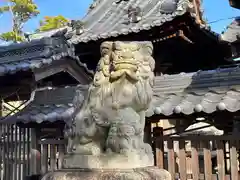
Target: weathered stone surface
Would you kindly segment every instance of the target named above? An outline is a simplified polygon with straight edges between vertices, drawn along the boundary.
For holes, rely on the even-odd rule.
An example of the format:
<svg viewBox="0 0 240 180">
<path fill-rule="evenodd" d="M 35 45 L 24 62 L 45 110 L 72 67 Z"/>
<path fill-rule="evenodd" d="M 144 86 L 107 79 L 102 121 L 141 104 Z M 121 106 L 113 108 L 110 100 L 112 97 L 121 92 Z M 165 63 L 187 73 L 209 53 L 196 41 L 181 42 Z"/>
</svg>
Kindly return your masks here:
<svg viewBox="0 0 240 180">
<path fill-rule="evenodd" d="M 117 42 L 104 42 L 101 46 L 101 57 L 92 83 L 89 87 L 88 92 L 83 102 L 78 100 L 80 97 L 76 95 L 74 106 L 74 111 L 71 123 L 67 124 L 69 126 L 64 134 L 68 140 L 68 152 L 64 159 L 64 170 L 47 174 L 42 180 L 171 180 L 171 176 L 167 171 L 153 167 L 154 161 L 151 146 L 143 142 L 145 122 L 145 113 L 151 103 L 153 95 L 153 88 L 155 62 L 152 56 L 153 50 L 153 46 L 151 42 Z"/>
<path fill-rule="evenodd" d="M 159 169 L 156 167 L 145 167 L 147 168 L 129 169 L 113 169 L 109 170 L 93 169 L 67 169 L 55 172 L 51 172 L 46 175 L 41 179 L 44 180 L 171 180 L 171 176 L 169 172 L 163 169 Z"/>
<path fill-rule="evenodd" d="M 145 122 L 145 112 L 148 108 L 153 96 L 153 88 L 155 62 L 152 56 L 153 50 L 153 46 L 151 42 L 124 42 L 116 41 L 114 42 L 103 42 L 101 46 L 101 56 L 93 81 L 90 85 L 84 101 L 78 101 L 76 96 L 76 102 L 74 106 L 74 111 L 72 119 L 72 123 L 67 124 L 69 127 L 65 134 L 68 139 L 68 148 L 69 152 L 65 158 L 66 161 L 63 167 L 70 168 L 136 168 L 149 166 L 153 166 L 154 162 L 151 146 L 143 141 Z"/>
<path fill-rule="evenodd" d="M 123 169 L 135 167 L 136 168 L 140 168 L 144 167 L 153 166 L 152 161 L 153 163 L 153 157 L 150 161 L 148 155 L 141 155 L 134 153 L 128 155 L 124 155 L 113 153 L 115 154 L 103 154 L 94 156 L 92 155 L 80 155 L 74 154 L 74 156 L 68 155 L 67 154 L 64 158 L 64 167 L 67 168 L 79 168 L 79 164 L 81 164 L 81 168 L 100 169 L 120 169 L 125 168 Z"/>
</svg>

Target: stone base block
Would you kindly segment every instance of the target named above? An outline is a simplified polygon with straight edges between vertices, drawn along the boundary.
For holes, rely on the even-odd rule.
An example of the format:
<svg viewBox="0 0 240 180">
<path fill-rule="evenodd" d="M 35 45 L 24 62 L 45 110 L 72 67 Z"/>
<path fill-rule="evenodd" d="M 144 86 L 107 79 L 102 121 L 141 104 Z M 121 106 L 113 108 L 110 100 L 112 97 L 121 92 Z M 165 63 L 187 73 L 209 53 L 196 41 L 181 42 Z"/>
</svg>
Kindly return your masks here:
<svg viewBox="0 0 240 180">
<path fill-rule="evenodd" d="M 87 155 L 75 154 L 71 155 L 71 154 L 65 156 L 64 158 L 64 162 L 63 164 L 64 168 L 73 169 L 77 168 L 88 169 L 126 169 L 139 168 L 153 166 L 154 162 L 153 155 L 146 155 L 148 154 L 140 155 L 135 153 L 127 155 L 122 155 L 116 154 L 112 153 L 114 154 L 103 154 L 96 156 L 98 155 Z"/>
<path fill-rule="evenodd" d="M 66 169 L 59 171 L 55 172 L 51 172 L 45 175 L 42 179 L 43 180 L 171 180 L 171 176 L 169 172 L 163 169 L 160 169 L 156 167 L 145 167 L 147 168 L 127 169 L 114 169 L 108 170 L 104 169 Z"/>
</svg>

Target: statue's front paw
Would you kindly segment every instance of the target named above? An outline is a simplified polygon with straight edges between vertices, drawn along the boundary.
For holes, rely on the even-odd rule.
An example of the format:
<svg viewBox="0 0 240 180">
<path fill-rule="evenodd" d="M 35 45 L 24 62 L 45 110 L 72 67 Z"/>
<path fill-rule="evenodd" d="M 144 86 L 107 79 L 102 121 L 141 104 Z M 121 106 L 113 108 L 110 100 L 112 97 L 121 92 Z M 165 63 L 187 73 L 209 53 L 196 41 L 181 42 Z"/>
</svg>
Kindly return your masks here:
<svg viewBox="0 0 240 180">
<path fill-rule="evenodd" d="M 76 153 L 86 155 L 93 155 L 92 148 L 87 145 L 77 145 L 75 150 L 73 151 Z"/>
<path fill-rule="evenodd" d="M 144 144 L 143 147 L 143 151 L 148 154 L 151 153 L 152 155 L 152 147 L 148 144 Z"/>
<path fill-rule="evenodd" d="M 132 151 L 129 149 L 121 149 L 120 152 L 120 154 L 126 155 L 130 153 Z"/>
<path fill-rule="evenodd" d="M 106 151 L 106 153 L 110 154 L 113 153 L 112 149 L 111 148 L 107 148 Z"/>
</svg>

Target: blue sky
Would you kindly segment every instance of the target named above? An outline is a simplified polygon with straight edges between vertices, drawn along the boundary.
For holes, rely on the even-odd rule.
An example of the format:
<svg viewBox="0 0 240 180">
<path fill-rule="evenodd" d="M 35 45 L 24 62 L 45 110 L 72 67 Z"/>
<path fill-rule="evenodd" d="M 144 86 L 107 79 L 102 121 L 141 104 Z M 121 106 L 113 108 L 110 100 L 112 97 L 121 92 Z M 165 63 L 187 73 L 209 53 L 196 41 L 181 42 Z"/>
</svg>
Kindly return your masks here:
<svg viewBox="0 0 240 180">
<path fill-rule="evenodd" d="M 29 21 L 24 27 L 24 31 L 29 32 L 33 32 L 37 28 L 39 24 L 39 20 L 46 16 L 51 16 L 62 15 L 70 19 L 79 19 L 84 16 L 86 12 L 89 5 L 91 4 L 92 0 L 35 0 L 36 5 L 37 4 L 41 14 L 37 17 Z M 216 20 L 229 18 L 231 17 L 240 16 L 240 10 L 229 7 L 229 0 L 203 0 L 204 16 L 207 18 L 208 22 L 216 21 Z M 0 16 L 0 33 L 8 31 L 11 29 L 11 22 L 9 14 L 4 14 Z M 229 20 L 218 21 L 220 22 L 210 24 L 212 28 L 212 30 L 216 32 L 221 33 L 232 20 L 228 19 Z M 0 6 L 4 4 L 4 0 L 0 0 Z"/>
</svg>

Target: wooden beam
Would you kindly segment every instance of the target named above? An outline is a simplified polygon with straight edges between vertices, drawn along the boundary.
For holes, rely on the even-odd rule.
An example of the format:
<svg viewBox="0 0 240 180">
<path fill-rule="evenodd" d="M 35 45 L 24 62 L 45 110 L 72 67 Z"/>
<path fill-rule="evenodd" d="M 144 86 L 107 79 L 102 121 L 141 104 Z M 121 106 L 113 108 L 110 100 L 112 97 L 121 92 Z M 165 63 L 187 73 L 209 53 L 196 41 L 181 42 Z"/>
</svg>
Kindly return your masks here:
<svg viewBox="0 0 240 180">
<path fill-rule="evenodd" d="M 164 142 L 159 139 L 159 141 L 155 141 L 155 149 L 156 147 L 155 151 L 157 152 L 155 152 L 156 166 L 160 168 L 161 169 L 165 168 L 164 167 Z M 154 127 L 153 130 L 153 137 L 155 138 L 162 137 L 163 135 L 163 128 L 161 127 Z"/>
<path fill-rule="evenodd" d="M 158 42 L 164 41 L 172 38 L 179 37 L 185 41 L 190 43 L 193 44 L 194 42 L 187 37 L 184 32 L 184 30 L 180 29 L 181 30 L 176 30 L 175 32 L 163 34 L 163 36 L 159 38 L 156 38 L 152 40 L 153 43 Z M 189 31 L 189 26 L 187 26 L 184 22 L 184 27 L 188 29 Z"/>
<path fill-rule="evenodd" d="M 31 128 L 31 156 L 30 163 L 31 161 L 30 169 L 31 175 L 36 175 L 40 174 L 40 151 L 38 142 L 39 140 L 38 133 L 39 135 L 38 130 L 40 129 L 36 128 Z"/>
<path fill-rule="evenodd" d="M 91 77 L 87 74 L 85 73 L 83 68 L 78 65 L 74 60 L 70 59 L 64 59 L 54 62 L 49 66 L 45 66 L 39 69 L 34 70 L 35 80 L 36 81 L 38 81 L 50 76 L 51 76 L 60 72 L 67 72 L 80 83 L 82 84 L 86 84 L 90 83 L 91 79 Z"/>
<path fill-rule="evenodd" d="M 153 40 L 153 43 L 158 42 L 164 41 L 172 38 L 177 37 L 177 33 L 172 33 L 174 34 L 167 35 L 163 37 L 156 39 Z"/>
<path fill-rule="evenodd" d="M 45 78 L 53 75 L 63 71 L 66 69 L 67 63 L 67 62 L 63 60 L 61 60 L 53 62 L 50 66 L 45 66 L 41 68 L 37 69 L 33 71 L 35 76 L 35 81 L 38 81 Z"/>
<path fill-rule="evenodd" d="M 70 61 L 66 69 L 67 72 L 79 82 L 82 84 L 88 84 L 90 83 L 92 79 L 91 76 L 90 76 L 84 72 L 83 68 L 80 68 L 75 61 Z"/>
<path fill-rule="evenodd" d="M 192 44 L 193 44 L 193 40 L 192 42 L 188 37 L 186 37 L 183 30 L 179 30 L 177 35 L 179 35 L 177 36 L 188 42 Z"/>
<path fill-rule="evenodd" d="M 1 98 L 0 105 L 0 117 L 3 117 L 3 100 Z"/>
</svg>

